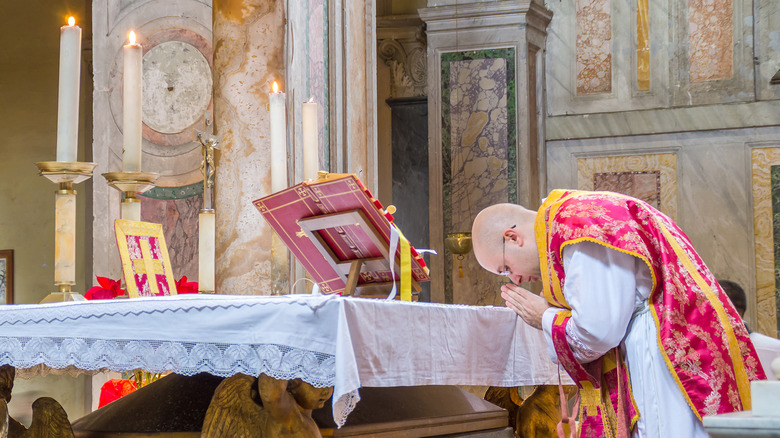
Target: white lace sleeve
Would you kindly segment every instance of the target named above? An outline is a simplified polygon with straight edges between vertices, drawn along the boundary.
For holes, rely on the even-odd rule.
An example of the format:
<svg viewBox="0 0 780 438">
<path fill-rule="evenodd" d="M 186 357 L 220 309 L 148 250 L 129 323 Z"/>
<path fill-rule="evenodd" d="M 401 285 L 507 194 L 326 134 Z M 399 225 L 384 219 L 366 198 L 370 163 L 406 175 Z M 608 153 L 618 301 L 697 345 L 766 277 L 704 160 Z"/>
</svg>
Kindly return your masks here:
<svg viewBox="0 0 780 438">
<path fill-rule="evenodd" d="M 638 259 L 632 256 L 592 242 L 581 242 L 564 248 L 564 267 L 566 274 L 564 289 L 565 298 L 572 308 L 572 317 L 567 324 L 566 333 L 569 344 L 580 363 L 588 363 L 600 357 L 620 343 L 624 337 L 631 318 L 637 297 L 635 270 Z"/>
</svg>

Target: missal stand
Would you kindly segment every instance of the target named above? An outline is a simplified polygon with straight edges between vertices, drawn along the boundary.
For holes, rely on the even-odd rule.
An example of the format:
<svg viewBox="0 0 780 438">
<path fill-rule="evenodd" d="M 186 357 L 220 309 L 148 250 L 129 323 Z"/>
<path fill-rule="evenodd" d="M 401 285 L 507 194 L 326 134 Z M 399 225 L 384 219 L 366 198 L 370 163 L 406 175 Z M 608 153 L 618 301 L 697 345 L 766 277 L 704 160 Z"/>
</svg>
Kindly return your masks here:
<svg viewBox="0 0 780 438">
<path fill-rule="evenodd" d="M 323 256 L 340 276 L 345 283 L 344 295 L 355 295 L 359 278 L 364 266 L 370 271 L 389 271 L 389 245 L 360 209 L 352 210 L 352 211 L 315 216 L 298 220 L 299 225 Z M 352 225 L 360 227 L 366 234 L 373 245 L 382 253 L 381 257 L 360 258 L 345 260 L 341 260 L 325 240 L 320 233 L 331 228 L 343 228 Z M 364 283 L 363 286 L 389 290 L 392 286 L 392 281 L 379 283 Z M 418 282 L 412 278 L 412 288 L 418 294 L 421 288 Z M 395 261 L 394 271 L 401 273 L 401 267 L 396 256 Z"/>
<path fill-rule="evenodd" d="M 255 201 L 255 205 L 325 294 L 336 293 L 366 297 L 385 297 L 390 293 L 393 283 L 401 280 L 403 251 L 400 243 L 394 255 L 392 273 L 390 263 L 390 248 L 394 227 L 392 215 L 386 212 L 379 203 L 353 174 L 330 174 L 322 171 L 316 181 L 304 182 Z M 416 294 L 421 290 L 419 282 L 430 280 L 424 260 L 411 245 L 408 251 L 411 288 Z"/>
</svg>

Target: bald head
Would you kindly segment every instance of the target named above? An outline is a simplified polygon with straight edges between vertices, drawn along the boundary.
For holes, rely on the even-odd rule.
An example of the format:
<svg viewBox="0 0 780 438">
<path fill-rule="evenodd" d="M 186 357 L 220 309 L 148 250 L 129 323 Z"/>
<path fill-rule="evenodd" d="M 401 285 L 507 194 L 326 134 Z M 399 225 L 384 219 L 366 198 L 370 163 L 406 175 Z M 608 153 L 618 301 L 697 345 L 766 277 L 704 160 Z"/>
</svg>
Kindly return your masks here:
<svg viewBox="0 0 780 438">
<path fill-rule="evenodd" d="M 501 263 L 502 247 L 506 232 L 510 230 L 533 242 L 533 229 L 536 212 L 516 204 L 503 203 L 493 205 L 484 209 L 476 216 L 472 228 L 472 242 L 475 256 L 482 267 L 492 272 L 496 272 Z M 535 248 L 535 241 L 532 246 Z"/>
</svg>

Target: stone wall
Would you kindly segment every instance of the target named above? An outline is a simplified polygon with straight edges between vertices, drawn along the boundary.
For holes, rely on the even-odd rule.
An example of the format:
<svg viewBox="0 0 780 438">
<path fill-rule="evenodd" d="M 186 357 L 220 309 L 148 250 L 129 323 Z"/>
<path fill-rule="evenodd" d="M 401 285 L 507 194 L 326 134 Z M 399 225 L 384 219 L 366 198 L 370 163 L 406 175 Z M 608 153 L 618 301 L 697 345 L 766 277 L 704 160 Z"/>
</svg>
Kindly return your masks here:
<svg viewBox="0 0 780 438">
<path fill-rule="evenodd" d="M 771 176 L 780 139 L 780 87 L 768 83 L 780 65 L 778 19 L 780 3 L 767 1 L 720 0 L 709 10 L 702 2 L 591 0 L 582 2 L 548 2 L 555 15 L 550 25 L 546 78 L 548 102 L 547 125 L 547 184 L 549 188 L 611 189 L 646 198 L 676 219 L 716 276 L 743 284 L 749 296 L 747 319 L 750 326 L 773 336 L 777 333 L 775 272 L 772 236 L 772 201 Z"/>
</svg>

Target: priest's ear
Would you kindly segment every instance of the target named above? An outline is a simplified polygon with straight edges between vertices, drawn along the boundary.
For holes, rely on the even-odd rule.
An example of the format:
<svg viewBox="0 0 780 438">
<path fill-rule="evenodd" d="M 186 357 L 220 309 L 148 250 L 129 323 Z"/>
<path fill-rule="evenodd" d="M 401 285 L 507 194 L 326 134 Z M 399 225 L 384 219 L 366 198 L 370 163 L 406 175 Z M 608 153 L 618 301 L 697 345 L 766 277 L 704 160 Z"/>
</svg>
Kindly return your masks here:
<svg viewBox="0 0 780 438">
<path fill-rule="evenodd" d="M 513 243 L 513 242 L 522 246 L 523 242 L 523 237 L 520 233 L 515 224 L 510 227 L 506 228 L 503 232 L 503 240 L 505 244 L 508 242 Z"/>
</svg>

